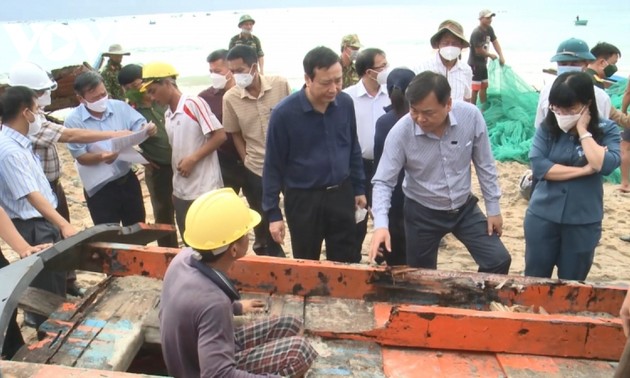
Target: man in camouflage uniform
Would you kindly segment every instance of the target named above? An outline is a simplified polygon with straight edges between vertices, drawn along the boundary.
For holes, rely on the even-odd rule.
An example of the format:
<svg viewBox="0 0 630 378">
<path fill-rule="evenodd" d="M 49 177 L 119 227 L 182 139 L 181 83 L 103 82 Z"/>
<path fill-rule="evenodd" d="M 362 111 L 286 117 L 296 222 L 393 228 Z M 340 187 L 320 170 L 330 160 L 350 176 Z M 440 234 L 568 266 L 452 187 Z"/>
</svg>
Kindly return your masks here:
<svg viewBox="0 0 630 378">
<path fill-rule="evenodd" d="M 255 21 L 250 15 L 244 14 L 246 15 L 241 16 L 239 20 L 238 26 L 241 30 L 241 32 L 230 39 L 228 51 L 237 45 L 245 45 L 251 47 L 256 51 L 258 58 L 258 69 L 260 74 L 263 74 L 264 70 L 264 53 L 261 46 L 261 43 L 258 37 L 252 34 L 253 28 Z"/>
<path fill-rule="evenodd" d="M 343 37 L 341 43 L 341 59 L 343 78 L 343 82 L 342 89 L 354 85 L 360 80 L 355 67 L 355 61 L 361 46 L 358 36 L 355 34 L 351 34 Z"/>
<path fill-rule="evenodd" d="M 101 75 L 110 98 L 124 101 L 125 97 L 121 86 L 118 81 L 118 75 L 122 67 L 121 63 L 124 55 L 130 55 L 130 53 L 124 50 L 120 44 L 114 44 L 109 47 L 108 52 L 102 53 L 103 57 L 108 57 L 108 61 L 104 68 L 101 71 Z"/>
</svg>

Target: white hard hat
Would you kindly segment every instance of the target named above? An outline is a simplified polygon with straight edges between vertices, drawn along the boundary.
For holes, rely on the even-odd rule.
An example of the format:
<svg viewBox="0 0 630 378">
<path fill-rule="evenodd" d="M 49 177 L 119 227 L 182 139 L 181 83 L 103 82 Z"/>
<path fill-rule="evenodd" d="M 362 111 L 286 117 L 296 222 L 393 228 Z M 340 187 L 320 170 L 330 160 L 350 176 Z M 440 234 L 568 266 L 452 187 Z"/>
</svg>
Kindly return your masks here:
<svg viewBox="0 0 630 378">
<path fill-rule="evenodd" d="M 11 69 L 9 76 L 9 86 L 24 86 L 34 90 L 54 90 L 57 88 L 57 84 L 48 72 L 36 64 L 31 62 L 17 62 Z"/>
</svg>

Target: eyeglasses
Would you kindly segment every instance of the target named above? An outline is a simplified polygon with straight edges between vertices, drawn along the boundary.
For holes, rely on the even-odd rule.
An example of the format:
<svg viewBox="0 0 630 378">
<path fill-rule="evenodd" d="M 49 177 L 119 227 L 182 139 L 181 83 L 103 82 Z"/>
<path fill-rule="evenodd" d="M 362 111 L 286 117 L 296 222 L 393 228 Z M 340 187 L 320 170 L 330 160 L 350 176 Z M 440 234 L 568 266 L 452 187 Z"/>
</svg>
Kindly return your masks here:
<svg viewBox="0 0 630 378">
<path fill-rule="evenodd" d="M 387 64 L 380 65 L 382 66 L 372 67 L 371 69 L 377 72 L 380 72 L 389 67 L 389 64 L 385 63 Z"/>
<path fill-rule="evenodd" d="M 552 105 L 549 106 L 549 110 L 555 114 L 560 115 L 575 115 L 581 113 L 585 106 L 581 104 L 577 104 L 569 108 L 563 108 Z"/>
</svg>

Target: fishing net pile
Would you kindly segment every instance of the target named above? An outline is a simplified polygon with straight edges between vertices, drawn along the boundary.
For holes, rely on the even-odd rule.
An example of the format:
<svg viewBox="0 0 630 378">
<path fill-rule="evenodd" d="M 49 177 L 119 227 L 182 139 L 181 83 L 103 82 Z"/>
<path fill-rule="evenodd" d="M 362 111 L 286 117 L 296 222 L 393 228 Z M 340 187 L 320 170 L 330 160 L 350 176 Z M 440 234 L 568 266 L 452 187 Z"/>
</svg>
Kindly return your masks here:
<svg viewBox="0 0 630 378">
<path fill-rule="evenodd" d="M 500 66 L 498 60 L 492 60 L 488 64 L 489 85 L 487 92 L 487 101 L 483 115 L 487 124 L 489 136 L 494 157 L 499 161 L 514 161 L 529 165 L 528 155 L 535 132 L 534 122 L 539 95 L 535 88 L 528 84 L 513 71 L 508 65 Z M 613 105 L 619 109 L 627 81 L 615 83 L 608 89 Z M 607 177 L 606 182 L 620 183 L 620 174 L 618 169 Z"/>
<path fill-rule="evenodd" d="M 526 164 L 529 162 L 528 155 L 535 130 L 533 125 L 538 101 L 538 94 L 535 89 L 522 79 L 508 65 L 500 66 L 498 60 L 493 60 L 488 64 L 489 84 L 487 91 L 487 101 L 484 115 L 488 128 L 489 136 L 494 156 L 499 161 L 515 161 Z"/>
</svg>

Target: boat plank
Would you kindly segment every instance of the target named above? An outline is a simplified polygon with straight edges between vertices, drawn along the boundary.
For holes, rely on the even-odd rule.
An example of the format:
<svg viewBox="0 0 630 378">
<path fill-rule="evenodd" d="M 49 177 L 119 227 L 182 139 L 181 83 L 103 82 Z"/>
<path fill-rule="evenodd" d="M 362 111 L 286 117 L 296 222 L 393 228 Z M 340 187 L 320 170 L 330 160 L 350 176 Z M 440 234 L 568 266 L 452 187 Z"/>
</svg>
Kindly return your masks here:
<svg viewBox="0 0 630 378">
<path fill-rule="evenodd" d="M 305 329 L 311 333 L 324 332 L 328 334 L 343 333 L 353 333 L 369 331 L 375 328 L 375 320 L 373 304 L 367 301 L 351 299 L 343 299 L 327 297 L 307 297 L 305 304 Z"/>
<path fill-rule="evenodd" d="M 493 353 L 477 353 L 444 351 L 402 348 L 382 347 L 384 372 L 387 377 L 398 378 L 432 377 L 439 378 L 475 377 L 484 378 L 502 378 L 507 377 Z"/>
<path fill-rule="evenodd" d="M 309 338 L 309 340 L 319 354 L 312 367 L 306 375 L 307 378 L 320 378 L 346 377 L 369 378 L 385 378 L 382 366 L 383 363 L 382 358 L 381 347 L 375 343 L 346 340 L 324 340 L 317 338 Z"/>
<path fill-rule="evenodd" d="M 69 367 L 58 365 L 52 365 L 0 360 L 0 370 L 5 377 L 10 378 L 49 378 L 54 377 L 77 378 L 149 378 L 151 377 L 158 378 L 158 376 L 121 372 L 117 372 L 89 369 Z"/>
<path fill-rule="evenodd" d="M 63 297 L 44 290 L 33 287 L 27 287 L 19 301 L 19 307 L 24 310 L 48 317 L 55 311 L 65 302 L 67 302 L 66 298 Z"/>
<path fill-rule="evenodd" d="M 126 371 L 144 342 L 144 336 L 142 332 L 142 325 L 145 317 L 155 306 L 161 290 L 161 281 L 145 277 L 125 277 L 114 280 L 109 292 L 110 296 L 98 304 L 83 323 L 87 325 L 94 323 L 102 326 L 101 330 L 83 351 L 75 366 L 79 367 L 119 371 Z"/>
<path fill-rule="evenodd" d="M 546 315 L 523 313 L 478 311 L 465 309 L 432 306 L 396 305 L 391 307 L 389 317 L 384 326 L 375 327 L 371 330 L 352 329 L 342 324 L 339 328 L 335 329 L 328 326 L 308 328 L 310 332 L 323 337 L 375 341 L 382 345 L 485 352 L 503 352 L 553 356 L 618 360 L 626 340 L 619 319 L 599 319 L 580 316 Z M 386 305 L 374 311 L 375 323 L 382 326 L 387 307 Z"/>
<path fill-rule="evenodd" d="M 610 362 L 594 360 L 573 359 L 565 358 L 553 358 L 556 364 L 560 368 L 563 378 L 609 378 L 613 376 L 615 372 L 615 369 Z"/>
<path fill-rule="evenodd" d="M 515 354 L 497 353 L 496 358 L 509 378 L 560 378 L 564 377 L 559 366 L 556 363 L 554 358 L 543 356 L 539 356 Z"/>
<path fill-rule="evenodd" d="M 619 319 L 594 319 L 585 317 L 502 312 L 489 312 L 450 308 L 401 305 L 393 308 L 386 328 L 370 333 L 371 337 L 376 337 L 379 342 L 385 345 L 412 346 L 439 349 L 520 353 L 553 356 L 609 359 L 617 361 L 625 344 L 625 339 Z"/>
</svg>

